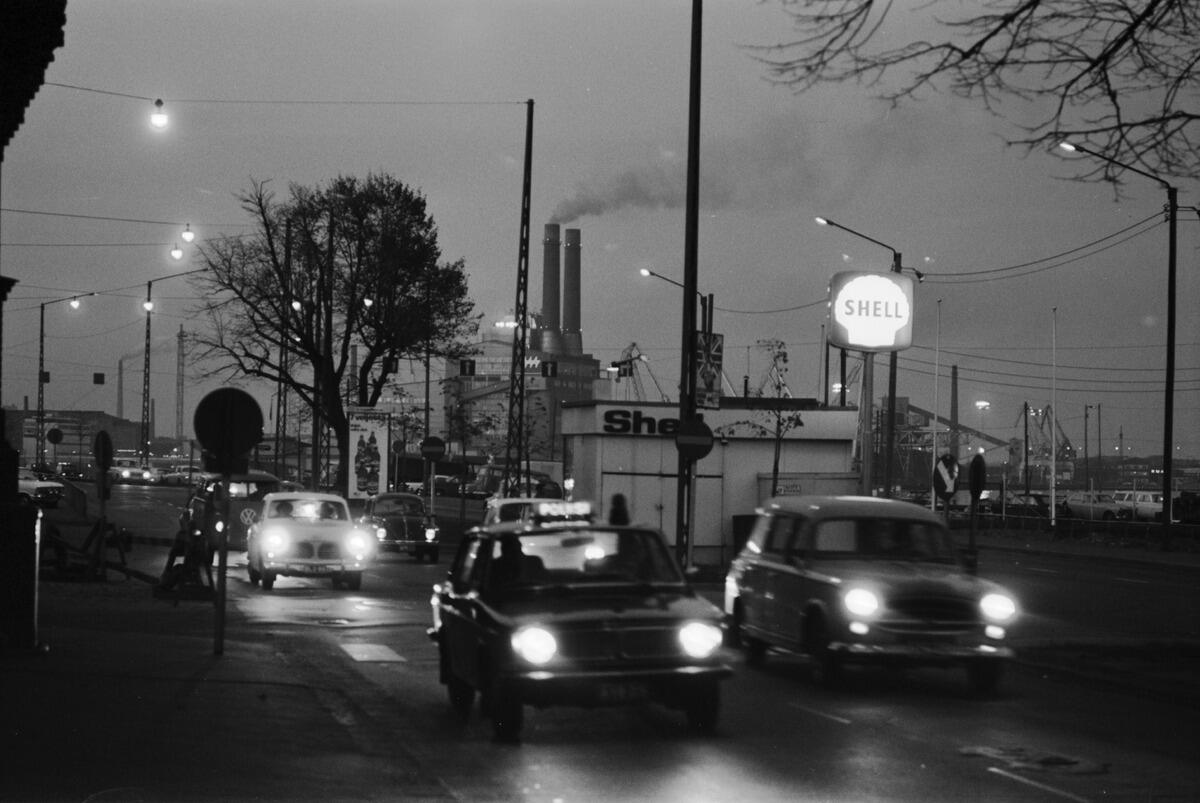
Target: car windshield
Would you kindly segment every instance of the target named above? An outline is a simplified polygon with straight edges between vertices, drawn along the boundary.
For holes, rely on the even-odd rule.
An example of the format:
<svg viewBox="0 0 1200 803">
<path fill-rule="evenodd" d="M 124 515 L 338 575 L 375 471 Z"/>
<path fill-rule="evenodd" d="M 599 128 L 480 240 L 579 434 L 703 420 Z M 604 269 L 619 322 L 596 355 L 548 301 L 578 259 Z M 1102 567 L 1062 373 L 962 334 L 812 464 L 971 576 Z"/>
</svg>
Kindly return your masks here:
<svg viewBox="0 0 1200 803">
<path fill-rule="evenodd" d="M 284 519 L 318 521 L 343 521 L 348 520 L 347 510 L 345 506 L 334 501 L 295 498 L 275 500 L 271 502 L 268 512 L 268 517 L 274 519 Z"/>
<path fill-rule="evenodd" d="M 591 586 L 665 583 L 676 584 L 683 582 L 682 574 L 657 532 L 650 530 L 565 529 L 547 533 L 506 534 L 495 541 L 487 585 L 492 590 L 554 586 Z"/>
<path fill-rule="evenodd" d="M 376 500 L 373 510 L 378 515 L 421 515 L 424 509 L 423 503 L 420 499 L 409 497 L 381 497 Z"/>
<path fill-rule="evenodd" d="M 814 535 L 814 550 L 819 556 L 838 557 L 862 557 L 943 562 L 957 562 L 957 552 L 949 534 L 943 527 L 926 522 L 883 518 L 860 518 L 856 519 L 835 519 L 818 522 Z"/>
</svg>

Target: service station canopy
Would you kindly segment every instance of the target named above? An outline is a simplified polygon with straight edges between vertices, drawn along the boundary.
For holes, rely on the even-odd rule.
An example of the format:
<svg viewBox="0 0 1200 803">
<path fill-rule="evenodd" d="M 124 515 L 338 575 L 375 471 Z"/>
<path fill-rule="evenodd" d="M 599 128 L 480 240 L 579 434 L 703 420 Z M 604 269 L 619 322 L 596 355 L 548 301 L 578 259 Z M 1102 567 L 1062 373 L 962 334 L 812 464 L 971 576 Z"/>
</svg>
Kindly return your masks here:
<svg viewBox="0 0 1200 803">
<path fill-rule="evenodd" d="M 830 342 L 837 347 L 868 352 L 885 352 L 902 350 L 911 346 L 913 323 L 913 282 L 911 277 L 897 273 L 840 272 L 832 277 L 829 288 L 829 322 Z"/>
</svg>

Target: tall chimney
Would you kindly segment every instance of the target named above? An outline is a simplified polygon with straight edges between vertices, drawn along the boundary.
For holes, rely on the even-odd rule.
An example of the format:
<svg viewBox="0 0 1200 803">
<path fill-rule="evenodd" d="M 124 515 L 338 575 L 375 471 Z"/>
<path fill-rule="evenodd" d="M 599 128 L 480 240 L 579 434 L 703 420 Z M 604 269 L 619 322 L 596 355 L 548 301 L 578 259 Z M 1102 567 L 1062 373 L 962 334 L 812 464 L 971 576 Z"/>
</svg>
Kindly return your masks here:
<svg viewBox="0 0 1200 803">
<path fill-rule="evenodd" d="M 564 354 L 579 355 L 583 354 L 581 328 L 581 274 L 580 229 L 565 229 L 562 290 L 563 294 L 562 313 L 562 337 Z"/>
<path fill-rule="evenodd" d="M 540 330 L 535 330 L 531 339 L 532 348 L 555 354 L 561 353 L 562 349 L 560 325 L 560 245 L 558 224 L 549 223 L 544 226 L 544 250 L 542 297 L 542 321 Z"/>
</svg>

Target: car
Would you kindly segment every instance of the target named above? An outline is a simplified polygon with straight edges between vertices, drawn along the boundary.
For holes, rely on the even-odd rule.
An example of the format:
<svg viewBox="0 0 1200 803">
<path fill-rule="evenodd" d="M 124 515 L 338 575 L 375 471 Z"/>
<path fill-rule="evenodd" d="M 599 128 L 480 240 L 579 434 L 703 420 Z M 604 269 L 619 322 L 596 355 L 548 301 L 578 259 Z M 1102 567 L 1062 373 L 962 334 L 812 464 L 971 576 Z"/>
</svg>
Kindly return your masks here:
<svg viewBox="0 0 1200 803">
<path fill-rule="evenodd" d="M 1163 509 L 1163 494 L 1158 491 L 1117 490 L 1113 493 L 1113 497 L 1119 508 L 1119 517 L 1135 521 L 1161 521 Z"/>
<path fill-rule="evenodd" d="M 439 652 L 439 676 L 455 715 L 464 721 L 469 717 L 477 692 L 498 741 L 516 741 L 523 726 L 525 706 L 609 706 L 653 701 L 684 712 L 690 729 L 711 733 L 718 719 L 721 682 L 733 673 L 723 654 L 723 620 L 721 610 L 697 594 L 673 558 L 662 532 L 653 528 L 599 524 L 576 520 L 515 522 L 475 528 L 465 533 L 445 581 L 434 586 L 432 602 L 433 625 L 428 632 Z"/>
<path fill-rule="evenodd" d="M 135 461 L 125 460 L 121 460 L 107 471 L 110 484 L 122 484 L 145 485 L 158 484 L 161 477 L 161 471 L 152 467 L 138 465 Z"/>
<path fill-rule="evenodd" d="M 1063 503 L 1063 514 L 1069 517 L 1090 520 L 1112 521 L 1117 519 L 1121 509 L 1119 504 L 1111 494 L 1097 491 L 1076 491 L 1068 493 Z"/>
<path fill-rule="evenodd" d="M 31 468 L 18 468 L 18 495 L 27 499 L 40 507 L 47 508 L 56 508 L 65 492 L 65 488 L 63 484 L 57 481 L 41 479 Z"/>
<path fill-rule="evenodd" d="M 229 479 L 229 526 L 226 533 L 228 550 L 245 550 L 248 527 L 255 521 L 261 508 L 261 502 L 267 494 L 281 490 L 281 481 L 274 475 L 267 472 L 254 471 L 241 474 L 232 474 Z M 199 480 L 179 518 L 180 532 L 195 536 L 204 535 L 208 540 L 210 554 L 219 547 L 220 532 L 224 527 L 224 503 L 217 491 L 223 480 L 220 474 L 206 473 L 199 476 Z"/>
<path fill-rule="evenodd" d="M 997 690 L 1006 662 L 1015 655 L 1008 643 L 1009 630 L 1018 615 L 1014 596 L 999 585 L 969 573 L 941 516 L 907 502 L 866 496 L 799 496 L 770 498 L 760 509 L 746 544 L 731 565 L 725 581 L 724 606 L 734 640 L 745 648 L 748 665 L 761 665 L 771 647 L 806 655 L 816 680 L 831 687 L 841 683 L 848 664 L 964 666 L 972 689 L 983 695 Z"/>
<path fill-rule="evenodd" d="M 430 562 L 438 563 L 440 552 L 440 529 L 435 518 L 427 511 L 424 499 L 412 493 L 390 492 L 371 495 L 366 501 L 363 515 L 358 519 L 359 524 L 375 534 L 380 549 L 404 552 L 419 560 L 429 557 Z"/>
<path fill-rule="evenodd" d="M 335 589 L 341 586 L 356 591 L 361 589 L 363 571 L 371 565 L 377 553 L 376 539 L 373 533 L 352 520 L 346 499 L 334 494 L 310 492 L 277 492 L 268 494 L 262 499 L 260 513 L 248 530 L 246 550 L 249 581 L 252 585 L 260 583 L 264 590 L 271 590 L 277 577 L 329 577 Z"/>
<path fill-rule="evenodd" d="M 1003 497 L 1002 503 L 993 506 L 992 513 L 1015 517 L 1049 518 L 1050 503 L 1048 494 L 1039 492 L 1023 493 L 1016 493 L 1010 492 Z"/>
<path fill-rule="evenodd" d="M 163 470 L 159 478 L 159 483 L 165 485 L 182 486 L 191 484 L 199 475 L 199 471 L 186 465 L 180 465 Z"/>
<path fill-rule="evenodd" d="M 590 502 L 578 505 L 562 504 L 562 499 L 554 498 L 528 497 L 493 497 L 487 500 L 483 522 L 483 526 L 516 521 L 531 521 L 535 514 L 544 518 L 550 510 L 560 511 L 559 518 L 575 518 L 589 522 L 595 517 Z M 560 503 L 556 508 L 554 503 Z"/>
</svg>

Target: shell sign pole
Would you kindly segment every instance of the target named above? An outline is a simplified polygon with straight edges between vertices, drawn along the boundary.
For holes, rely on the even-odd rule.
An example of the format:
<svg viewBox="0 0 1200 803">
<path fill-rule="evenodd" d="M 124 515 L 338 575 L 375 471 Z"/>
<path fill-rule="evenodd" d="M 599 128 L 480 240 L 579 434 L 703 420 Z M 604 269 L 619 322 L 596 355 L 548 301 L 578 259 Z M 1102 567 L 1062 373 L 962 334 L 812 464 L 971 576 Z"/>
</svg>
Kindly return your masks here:
<svg viewBox="0 0 1200 803">
<path fill-rule="evenodd" d="M 890 273 L 840 272 L 832 277 L 829 287 L 829 340 L 836 347 L 863 352 L 861 419 L 861 492 L 870 496 L 872 490 L 873 434 L 873 375 L 874 353 L 899 351 L 911 346 L 913 325 L 913 280 L 900 272 Z"/>
</svg>

